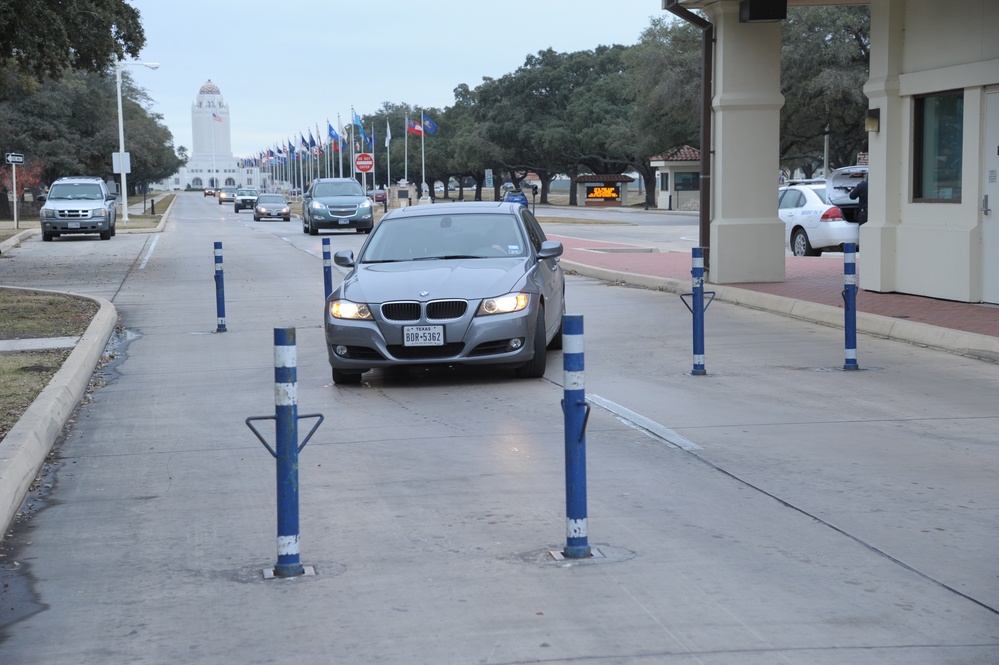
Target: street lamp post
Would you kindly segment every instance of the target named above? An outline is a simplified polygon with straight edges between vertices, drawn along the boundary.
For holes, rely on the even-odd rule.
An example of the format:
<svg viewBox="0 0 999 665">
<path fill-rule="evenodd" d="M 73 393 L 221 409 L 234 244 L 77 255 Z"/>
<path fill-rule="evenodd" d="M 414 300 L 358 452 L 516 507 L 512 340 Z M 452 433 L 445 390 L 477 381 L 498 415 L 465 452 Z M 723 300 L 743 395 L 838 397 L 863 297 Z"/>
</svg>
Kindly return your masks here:
<svg viewBox="0 0 999 665">
<path fill-rule="evenodd" d="M 127 62 L 119 61 L 115 65 L 116 73 L 119 146 L 119 165 L 121 173 L 121 189 L 123 222 L 127 227 L 128 221 L 127 184 L 125 157 L 124 130 L 122 106 L 122 71 L 125 66 L 133 65 L 137 66 L 141 65 L 154 70 L 159 67 L 159 63 L 135 62 Z"/>
</svg>

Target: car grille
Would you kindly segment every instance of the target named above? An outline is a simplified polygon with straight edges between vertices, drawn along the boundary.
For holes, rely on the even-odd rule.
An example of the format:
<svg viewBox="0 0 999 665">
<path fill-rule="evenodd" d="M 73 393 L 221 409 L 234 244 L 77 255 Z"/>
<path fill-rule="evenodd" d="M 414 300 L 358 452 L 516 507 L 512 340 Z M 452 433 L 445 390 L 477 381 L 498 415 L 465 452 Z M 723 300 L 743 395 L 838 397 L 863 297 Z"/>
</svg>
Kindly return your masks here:
<svg viewBox="0 0 999 665">
<path fill-rule="evenodd" d="M 458 319 L 465 315 L 468 305 L 466 300 L 440 300 L 429 302 L 424 304 L 416 301 L 402 301 L 385 303 L 381 305 L 382 316 L 388 321 L 420 321 L 424 305 L 426 310 L 426 321 L 437 321 Z"/>
<path fill-rule="evenodd" d="M 338 217 L 351 217 L 357 214 L 357 205 L 328 205 L 327 209 L 330 215 Z"/>
<path fill-rule="evenodd" d="M 67 210 L 56 210 L 55 212 L 57 219 L 87 219 L 91 217 L 91 210 L 89 209 L 75 210 L 69 209 Z"/>
</svg>

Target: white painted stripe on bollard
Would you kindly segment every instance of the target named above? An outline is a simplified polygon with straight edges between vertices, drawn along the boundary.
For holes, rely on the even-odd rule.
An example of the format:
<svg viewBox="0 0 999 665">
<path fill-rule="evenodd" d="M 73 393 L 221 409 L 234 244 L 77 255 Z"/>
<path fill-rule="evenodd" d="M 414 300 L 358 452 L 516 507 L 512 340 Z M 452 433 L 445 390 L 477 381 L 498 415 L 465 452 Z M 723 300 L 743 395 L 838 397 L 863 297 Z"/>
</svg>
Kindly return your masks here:
<svg viewBox="0 0 999 665">
<path fill-rule="evenodd" d="M 274 367 L 296 367 L 296 345 L 276 345 L 274 348 Z"/>
<path fill-rule="evenodd" d="M 566 371 L 563 373 L 564 381 L 564 390 L 583 390 L 585 387 L 584 372 L 574 371 Z"/>
<path fill-rule="evenodd" d="M 581 519 L 567 519 L 567 538 L 588 538 L 587 527 L 587 521 L 586 517 Z"/>
<path fill-rule="evenodd" d="M 578 353 L 584 353 L 584 335 L 568 334 L 563 334 L 563 354 Z"/>
<path fill-rule="evenodd" d="M 297 383 L 275 383 L 275 406 L 292 406 L 297 405 Z"/>
<path fill-rule="evenodd" d="M 300 554 L 299 535 L 292 535 L 290 536 L 278 536 L 277 541 L 277 550 L 278 556 L 296 555 Z"/>
</svg>

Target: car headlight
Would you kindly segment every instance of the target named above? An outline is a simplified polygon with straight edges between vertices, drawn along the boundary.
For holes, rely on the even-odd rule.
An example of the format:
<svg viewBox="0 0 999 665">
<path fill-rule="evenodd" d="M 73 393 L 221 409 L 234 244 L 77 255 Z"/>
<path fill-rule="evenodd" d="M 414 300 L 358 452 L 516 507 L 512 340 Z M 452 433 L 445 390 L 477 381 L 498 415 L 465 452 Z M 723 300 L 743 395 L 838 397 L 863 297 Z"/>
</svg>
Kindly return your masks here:
<svg viewBox="0 0 999 665">
<path fill-rule="evenodd" d="M 489 315 L 515 312 L 520 311 L 526 308 L 530 301 L 530 294 L 522 292 L 483 300 L 478 309 L 476 315 Z"/>
<path fill-rule="evenodd" d="M 334 318 L 340 319 L 359 320 L 373 320 L 369 307 L 365 304 L 360 304 L 342 300 L 335 300 L 330 303 L 329 308 L 330 315 Z"/>
<path fill-rule="evenodd" d="M 290 208 L 286 207 L 285 207 L 281 209 L 282 214 L 285 214 L 290 213 Z"/>
<path fill-rule="evenodd" d="M 365 199 L 359 206 L 359 208 L 371 208 L 373 204 L 373 202 L 369 199 Z"/>
<path fill-rule="evenodd" d="M 312 201 L 310 204 L 310 208 L 317 210 L 321 210 L 326 208 L 325 207 L 321 202 L 317 201 Z"/>
<path fill-rule="evenodd" d="M 44 219 L 51 219 L 56 217 L 55 212 L 53 209 L 41 208 L 41 217 Z"/>
<path fill-rule="evenodd" d="M 104 208 L 93 209 L 91 214 L 93 218 L 102 218 L 107 217 L 108 211 Z"/>
</svg>

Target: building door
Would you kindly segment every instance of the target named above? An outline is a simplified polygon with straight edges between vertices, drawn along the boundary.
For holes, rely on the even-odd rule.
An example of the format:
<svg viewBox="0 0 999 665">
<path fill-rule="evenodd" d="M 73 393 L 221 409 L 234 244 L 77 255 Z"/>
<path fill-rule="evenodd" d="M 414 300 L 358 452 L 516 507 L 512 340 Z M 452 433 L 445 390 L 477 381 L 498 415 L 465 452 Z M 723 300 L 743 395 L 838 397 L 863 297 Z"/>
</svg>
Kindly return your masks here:
<svg viewBox="0 0 999 665">
<path fill-rule="evenodd" d="M 983 301 L 991 303 L 999 303 L 999 92 L 992 92 L 986 95 L 986 115 L 985 148 L 982 190 L 984 199 L 979 202 L 981 208 L 987 208 L 992 210 L 981 212 L 983 245 Z"/>
</svg>

